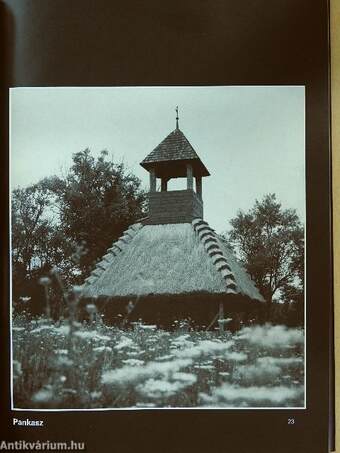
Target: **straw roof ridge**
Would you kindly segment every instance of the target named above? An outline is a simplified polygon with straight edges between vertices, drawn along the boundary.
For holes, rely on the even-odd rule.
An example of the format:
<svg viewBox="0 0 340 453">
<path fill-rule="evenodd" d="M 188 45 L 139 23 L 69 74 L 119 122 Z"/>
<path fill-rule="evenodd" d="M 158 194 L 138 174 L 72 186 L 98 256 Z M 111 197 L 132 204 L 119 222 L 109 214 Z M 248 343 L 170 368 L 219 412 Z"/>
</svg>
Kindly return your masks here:
<svg viewBox="0 0 340 453">
<path fill-rule="evenodd" d="M 197 218 L 192 221 L 192 225 L 196 233 L 203 244 L 205 249 L 213 263 L 215 268 L 220 274 L 225 282 L 227 294 L 237 294 L 239 293 L 261 302 L 265 301 L 252 280 L 250 276 L 243 267 L 242 263 L 237 260 L 225 239 L 214 231 L 207 222 L 200 218 Z"/>
<path fill-rule="evenodd" d="M 131 225 L 123 234 L 118 240 L 113 242 L 112 246 L 108 249 L 106 254 L 102 258 L 96 265 L 92 271 L 89 277 L 85 279 L 84 286 L 93 284 L 111 264 L 115 256 L 122 251 L 127 244 L 129 244 L 134 237 L 139 231 L 143 227 L 142 223 L 138 222 L 138 223 Z"/>
<path fill-rule="evenodd" d="M 214 266 L 217 271 L 222 277 L 225 283 L 226 287 L 226 292 L 229 294 L 237 294 L 237 286 L 235 277 L 233 272 L 228 262 L 228 260 L 225 256 L 217 240 L 217 236 L 214 230 L 210 227 L 208 223 L 199 218 L 193 220 L 192 225 L 210 258 Z"/>
</svg>

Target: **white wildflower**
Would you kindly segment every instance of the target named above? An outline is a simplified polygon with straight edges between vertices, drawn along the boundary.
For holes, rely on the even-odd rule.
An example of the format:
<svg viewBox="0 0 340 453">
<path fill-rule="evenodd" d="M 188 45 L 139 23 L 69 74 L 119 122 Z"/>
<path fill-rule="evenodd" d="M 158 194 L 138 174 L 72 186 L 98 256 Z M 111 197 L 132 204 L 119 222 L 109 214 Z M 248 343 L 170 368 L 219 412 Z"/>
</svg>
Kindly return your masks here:
<svg viewBox="0 0 340 453">
<path fill-rule="evenodd" d="M 126 366 L 122 368 L 108 371 L 103 373 L 102 378 L 102 384 L 112 384 L 123 385 L 126 383 L 130 383 L 135 382 L 141 379 L 145 379 L 149 377 L 160 376 L 168 376 L 177 371 L 192 364 L 192 360 L 188 359 L 179 359 L 167 362 L 151 362 L 142 367 L 138 367 Z"/>
<path fill-rule="evenodd" d="M 20 296 L 19 299 L 23 302 L 25 303 L 31 300 L 31 297 L 27 296 Z"/>
<path fill-rule="evenodd" d="M 91 339 L 93 340 L 104 341 L 108 341 L 112 339 L 108 336 L 102 335 L 99 333 L 95 331 L 76 331 L 74 335 L 82 339 L 87 340 Z"/>
<path fill-rule="evenodd" d="M 288 348 L 303 344 L 304 338 L 303 330 L 288 328 L 286 326 L 280 325 L 273 326 L 269 324 L 262 326 L 245 327 L 237 334 L 236 338 L 240 340 L 246 340 L 250 343 L 256 345 L 273 348 L 277 347 Z"/>
<path fill-rule="evenodd" d="M 182 335 L 181 335 L 176 338 L 172 341 L 173 345 L 175 343 L 181 343 L 185 342 L 190 339 L 190 335 L 188 334 L 184 334 Z"/>
<path fill-rule="evenodd" d="M 147 325 L 139 324 L 138 328 L 142 330 L 151 331 L 153 331 L 157 329 L 157 326 L 155 325 Z"/>
<path fill-rule="evenodd" d="M 98 312 L 97 311 L 96 305 L 94 304 L 87 304 L 86 306 L 86 310 L 89 314 L 94 313 Z"/>
<path fill-rule="evenodd" d="M 281 374 L 281 368 L 274 364 L 262 362 L 254 365 L 247 365 L 239 366 L 234 374 L 234 378 L 241 379 L 249 383 L 255 383 L 259 381 L 263 381 L 270 382 Z"/>
<path fill-rule="evenodd" d="M 232 361 L 239 362 L 244 361 L 248 358 L 247 354 L 246 354 L 242 352 L 237 352 L 233 351 L 229 352 L 228 351 L 224 354 L 224 358 L 230 361 Z"/>
<path fill-rule="evenodd" d="M 135 346 L 135 345 L 132 339 L 128 337 L 124 336 L 123 335 L 120 339 L 119 343 L 113 347 L 117 350 L 120 350 L 125 348 L 129 348 Z"/>
<path fill-rule="evenodd" d="M 40 318 L 36 321 L 37 324 L 44 325 L 48 324 L 49 322 L 46 318 L 42 317 Z"/>
<path fill-rule="evenodd" d="M 77 390 L 73 389 L 65 388 L 67 389 L 63 389 L 63 392 L 64 394 L 77 395 Z"/>
<path fill-rule="evenodd" d="M 215 367 L 213 365 L 197 364 L 199 365 L 194 365 L 194 368 L 197 369 L 209 370 L 213 370 Z"/>
<path fill-rule="evenodd" d="M 91 399 L 99 399 L 102 395 L 102 393 L 98 391 L 94 391 L 90 393 Z"/>
<path fill-rule="evenodd" d="M 159 338 L 156 336 L 150 336 L 144 340 L 148 343 L 153 344 L 153 343 L 157 343 L 159 342 Z"/>
<path fill-rule="evenodd" d="M 173 359 L 173 355 L 169 354 L 168 355 L 160 356 L 155 358 L 155 360 L 159 361 L 168 360 L 166 361 Z"/>
<path fill-rule="evenodd" d="M 218 323 L 222 325 L 224 325 L 229 324 L 232 320 L 232 318 L 227 318 L 223 319 L 218 319 Z"/>
<path fill-rule="evenodd" d="M 150 398 L 154 399 L 167 398 L 174 395 L 183 389 L 183 384 L 179 382 L 169 382 L 166 380 L 152 379 L 148 379 L 146 382 L 137 386 L 137 391 L 142 394 Z"/>
<path fill-rule="evenodd" d="M 33 396 L 32 401 L 36 403 L 45 403 L 50 402 L 53 398 L 53 394 L 52 390 L 49 386 L 40 390 Z"/>
<path fill-rule="evenodd" d="M 129 359 L 123 360 L 122 362 L 127 365 L 134 366 L 139 366 L 144 364 L 145 363 L 144 360 L 137 359 L 131 358 Z"/>
<path fill-rule="evenodd" d="M 54 330 L 54 327 L 49 325 L 42 325 L 30 331 L 30 333 L 39 333 L 45 330 Z"/>
<path fill-rule="evenodd" d="M 141 408 L 153 408 L 157 405 L 154 403 L 148 403 L 144 402 L 140 402 L 136 404 L 136 407 Z"/>
<path fill-rule="evenodd" d="M 281 404 L 293 399 L 299 398 L 303 393 L 303 386 L 293 388 L 291 387 L 278 386 L 274 387 L 263 387 L 265 386 L 258 387 L 254 386 L 248 387 L 243 387 L 225 384 L 224 385 L 214 390 L 213 395 L 222 402 L 236 401 L 240 400 L 252 402 L 256 402 L 267 401 L 276 404 Z"/>
<path fill-rule="evenodd" d="M 99 334 L 97 333 L 94 337 L 95 340 L 100 341 L 110 341 L 111 339 L 112 338 L 106 335 Z"/>
<path fill-rule="evenodd" d="M 44 285 L 42 286 L 47 286 L 51 284 L 51 279 L 48 277 L 41 277 L 39 280 L 39 284 Z"/>
<path fill-rule="evenodd" d="M 175 380 L 181 381 L 181 382 L 186 384 L 187 385 L 193 385 L 197 380 L 197 376 L 191 373 L 177 372 L 172 375 L 172 379 Z"/>
<path fill-rule="evenodd" d="M 64 336 L 69 334 L 70 330 L 70 326 L 65 324 L 58 327 L 54 327 L 54 329 L 53 329 L 56 334 L 62 335 Z"/>
<path fill-rule="evenodd" d="M 93 348 L 94 353 L 95 352 L 100 352 L 98 353 L 105 352 L 112 352 L 112 348 L 107 346 L 101 346 Z"/>
<path fill-rule="evenodd" d="M 232 341 L 226 341 L 226 342 L 207 340 L 202 340 L 195 346 L 186 348 L 178 351 L 174 351 L 174 355 L 177 357 L 186 358 L 195 358 L 199 357 L 203 355 L 209 355 L 215 353 L 227 352 L 227 350 L 235 343 Z"/>
<path fill-rule="evenodd" d="M 13 374 L 15 378 L 21 375 L 22 373 L 22 367 L 20 362 L 16 360 L 13 360 L 12 364 L 13 368 Z"/>
<path fill-rule="evenodd" d="M 276 357 L 264 356 L 266 357 L 261 357 L 257 359 L 257 362 L 265 364 L 274 364 L 280 366 L 288 365 L 299 364 L 303 362 L 303 358 L 301 357 Z"/>
</svg>

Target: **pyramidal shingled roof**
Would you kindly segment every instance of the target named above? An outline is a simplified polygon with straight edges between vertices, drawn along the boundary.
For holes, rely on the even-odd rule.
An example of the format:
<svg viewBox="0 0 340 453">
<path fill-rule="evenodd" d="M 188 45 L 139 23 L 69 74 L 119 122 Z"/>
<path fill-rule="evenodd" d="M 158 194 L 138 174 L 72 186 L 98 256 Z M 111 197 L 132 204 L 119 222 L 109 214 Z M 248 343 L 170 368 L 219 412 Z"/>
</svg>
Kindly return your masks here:
<svg viewBox="0 0 340 453">
<path fill-rule="evenodd" d="M 131 226 L 119 240 L 115 242 L 87 279 L 83 287 L 83 298 L 104 296 L 112 298 L 155 295 L 173 295 L 216 294 L 228 296 L 243 296 L 249 300 L 263 302 L 264 300 L 249 276 L 220 237 L 201 219 L 195 219 L 192 223 L 157 225 L 146 225 L 138 224 Z"/>
<path fill-rule="evenodd" d="M 203 176 L 209 176 L 210 174 L 202 162 L 194 149 L 182 131 L 178 128 L 177 128 L 169 134 L 141 163 L 144 168 L 148 169 L 157 163 L 175 161 L 184 161 L 193 160 L 196 164 L 196 168 L 200 167 L 200 174 Z"/>
</svg>

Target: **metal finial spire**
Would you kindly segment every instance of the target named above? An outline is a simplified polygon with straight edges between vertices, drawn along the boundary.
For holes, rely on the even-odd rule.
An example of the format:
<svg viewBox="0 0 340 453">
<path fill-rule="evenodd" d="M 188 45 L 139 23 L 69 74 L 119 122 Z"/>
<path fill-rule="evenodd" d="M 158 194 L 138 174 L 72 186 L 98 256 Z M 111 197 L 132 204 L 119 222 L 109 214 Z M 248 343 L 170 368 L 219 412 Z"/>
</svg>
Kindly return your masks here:
<svg viewBox="0 0 340 453">
<path fill-rule="evenodd" d="M 178 105 L 176 108 L 176 129 L 179 129 L 179 124 L 178 109 Z"/>
</svg>

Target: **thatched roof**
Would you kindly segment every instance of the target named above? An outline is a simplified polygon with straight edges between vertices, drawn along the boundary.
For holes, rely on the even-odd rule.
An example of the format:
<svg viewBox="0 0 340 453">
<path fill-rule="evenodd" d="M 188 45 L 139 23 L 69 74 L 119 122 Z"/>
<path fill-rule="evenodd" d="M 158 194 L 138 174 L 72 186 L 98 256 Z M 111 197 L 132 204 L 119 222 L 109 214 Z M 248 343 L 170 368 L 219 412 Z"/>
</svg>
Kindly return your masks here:
<svg viewBox="0 0 340 453">
<path fill-rule="evenodd" d="M 98 264 L 83 286 L 83 297 L 97 297 L 104 296 L 115 298 L 134 296 L 163 295 L 193 295 L 197 294 L 232 295 L 242 295 L 254 300 L 263 301 L 262 297 L 248 275 L 234 257 L 222 239 L 217 236 L 207 223 L 200 219 L 196 219 L 191 223 L 156 225 L 148 225 L 136 224 L 129 228 L 119 241 L 115 242 L 108 252 Z"/>
<path fill-rule="evenodd" d="M 162 164 L 179 161 L 188 161 L 192 163 L 196 175 L 209 176 L 209 173 L 192 146 L 181 130 L 176 128 L 141 162 L 141 166 L 148 170 L 158 164 Z"/>
</svg>

